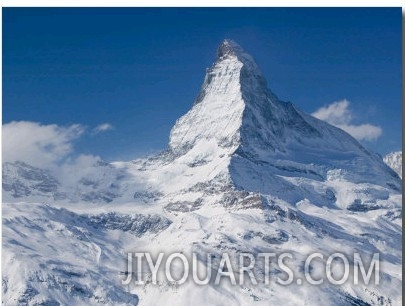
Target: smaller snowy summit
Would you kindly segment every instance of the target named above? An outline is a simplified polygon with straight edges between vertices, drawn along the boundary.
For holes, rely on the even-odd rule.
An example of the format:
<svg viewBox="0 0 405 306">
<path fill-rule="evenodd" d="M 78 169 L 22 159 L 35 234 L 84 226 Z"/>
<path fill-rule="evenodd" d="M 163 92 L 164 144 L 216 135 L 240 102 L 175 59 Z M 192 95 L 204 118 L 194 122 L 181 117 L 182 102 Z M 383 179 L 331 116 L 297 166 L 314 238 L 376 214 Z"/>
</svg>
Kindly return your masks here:
<svg viewBox="0 0 405 306">
<path fill-rule="evenodd" d="M 400 177 L 402 180 L 402 151 L 398 151 L 396 152 L 392 152 L 388 154 L 384 157 L 384 162 L 396 172 Z"/>
</svg>

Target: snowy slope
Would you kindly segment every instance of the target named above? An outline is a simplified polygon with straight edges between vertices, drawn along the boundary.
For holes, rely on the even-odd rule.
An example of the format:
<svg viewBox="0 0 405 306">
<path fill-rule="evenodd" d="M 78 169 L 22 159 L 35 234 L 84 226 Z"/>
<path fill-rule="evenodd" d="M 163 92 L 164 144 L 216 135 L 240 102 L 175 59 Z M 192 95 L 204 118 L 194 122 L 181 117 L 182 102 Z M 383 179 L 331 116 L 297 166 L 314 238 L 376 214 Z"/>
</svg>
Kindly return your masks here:
<svg viewBox="0 0 405 306">
<path fill-rule="evenodd" d="M 5 193 L 5 197 L 10 196 L 11 199 L 15 198 L 41 196 L 55 199 L 64 198 L 65 194 L 61 191 L 60 183 L 58 181 L 49 171 L 33 167 L 23 162 L 19 162 L 11 163 L 7 162 L 2 165 L 3 193 Z"/>
<path fill-rule="evenodd" d="M 125 244 L 146 235 L 153 235 L 167 228 L 171 222 L 167 219 L 158 215 L 144 214 L 122 214 L 113 212 L 93 214 L 76 213 L 62 208 L 57 208 L 44 204 L 28 203 L 17 203 L 13 205 L 3 205 L 3 252 L 2 256 L 3 266 L 3 302 L 7 305 L 49 305 L 98 304 L 130 305 L 137 303 L 137 295 L 128 293 L 118 280 L 119 270 Z"/>
<path fill-rule="evenodd" d="M 398 151 L 396 152 L 392 152 L 388 154 L 384 157 L 384 162 L 390 167 L 402 178 L 402 151 Z"/>
<path fill-rule="evenodd" d="M 122 196 L 125 192 L 126 186 L 120 182 L 125 180 L 127 173 L 124 171 L 107 163 L 99 161 L 81 171 L 79 176 L 74 172 L 74 168 L 58 169 L 55 171 L 34 167 L 23 162 L 18 161 L 13 163 L 7 162 L 3 164 L 2 172 L 3 184 L 3 201 L 7 201 L 26 198 L 36 201 L 52 200 L 56 201 L 61 200 L 73 202 L 84 201 L 93 203 L 96 202 L 111 202 L 112 200 Z"/>
<path fill-rule="evenodd" d="M 182 305 L 199 304 L 222 305 L 262 305 L 274 304 L 301 305 L 397 305 L 401 304 L 402 266 L 402 208 L 401 179 L 377 155 L 368 151 L 347 133 L 300 111 L 293 104 L 280 101 L 267 87 L 266 81 L 252 57 L 233 41 L 225 40 L 218 49 L 216 62 L 207 72 L 200 94 L 189 112 L 177 120 L 171 132 L 168 149 L 158 155 L 129 162 L 99 163 L 89 168 L 85 177 L 74 177 L 74 173 L 58 179 L 51 173 L 22 163 L 3 165 L 3 292 L 5 305 L 14 305 L 19 299 L 27 304 L 67 304 L 90 305 L 100 304 L 145 305 Z M 348 283 L 338 286 L 326 283 L 321 286 L 294 283 L 288 286 L 258 284 L 230 285 L 226 283 L 198 286 L 190 282 L 173 289 L 170 283 L 162 279 L 158 286 L 150 284 L 121 286 L 126 270 L 126 253 L 135 251 L 196 253 L 229 254 L 272 252 L 289 252 L 293 254 L 292 269 L 301 274 L 305 257 L 312 252 L 320 252 L 328 256 L 338 251 L 351 256 L 358 251 L 367 259 L 375 252 L 380 253 L 380 286 Z M 275 277 L 282 272 L 273 267 L 270 274 Z M 263 269 L 258 271 L 258 278 L 263 277 Z M 62 192 L 64 197 L 54 196 Z"/>
</svg>

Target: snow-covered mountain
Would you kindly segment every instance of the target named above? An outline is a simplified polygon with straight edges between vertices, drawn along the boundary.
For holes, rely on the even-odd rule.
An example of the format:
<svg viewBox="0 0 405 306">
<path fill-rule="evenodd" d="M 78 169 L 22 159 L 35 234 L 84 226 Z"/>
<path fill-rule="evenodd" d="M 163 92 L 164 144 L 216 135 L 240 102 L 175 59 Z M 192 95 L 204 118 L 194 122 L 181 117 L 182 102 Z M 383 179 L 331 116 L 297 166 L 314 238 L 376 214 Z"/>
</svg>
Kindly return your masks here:
<svg viewBox="0 0 405 306">
<path fill-rule="evenodd" d="M 71 202 L 85 201 L 90 202 L 110 202 L 121 195 L 123 186 L 120 184 L 120 180 L 124 178 L 126 174 L 122 171 L 105 162 L 97 162 L 82 171 L 79 178 L 69 167 L 62 174 L 62 180 L 57 178 L 53 171 L 49 170 L 40 169 L 27 164 L 24 162 L 19 161 L 11 163 L 9 162 L 3 163 L 2 175 L 3 181 L 3 201 L 28 198 L 39 201 L 48 200 L 67 200 Z"/>
<path fill-rule="evenodd" d="M 171 132 L 168 149 L 155 156 L 130 162 L 100 163 L 91 167 L 85 176 L 58 180 L 50 172 L 32 167 L 21 162 L 3 165 L 3 301 L 7 306 L 21 303 L 36 305 L 81 304 L 148 305 L 230 304 L 243 305 L 282 304 L 293 305 L 397 305 L 401 303 L 402 269 L 402 198 L 400 178 L 378 155 L 368 151 L 349 135 L 341 130 L 302 112 L 291 103 L 282 102 L 267 87 L 266 81 L 252 57 L 233 41 L 225 40 L 219 47 L 215 63 L 207 72 L 201 91 L 191 109 L 177 121 Z M 290 252 L 294 257 L 289 266 L 298 274 L 302 272 L 306 256 L 314 252 L 325 254 L 324 265 L 328 256 L 337 252 L 347 254 L 353 276 L 353 252 L 370 259 L 373 253 L 380 253 L 380 285 L 348 282 L 339 286 L 326 283 L 320 286 L 294 283 L 287 286 L 258 284 L 232 285 L 226 282 L 201 286 L 188 282 L 173 290 L 171 283 L 163 279 L 156 285 L 151 284 L 122 286 L 121 281 L 127 273 L 126 252 L 179 252 L 188 255 L 196 251 L 202 259 L 207 252 L 219 257 L 225 252 L 236 254 L 248 252 L 254 255 L 267 252 Z M 269 273 L 275 277 L 283 272 L 272 266 Z M 333 273 L 340 273 L 342 265 L 337 264 Z M 257 271 L 257 277 L 263 279 L 263 268 Z"/>
<path fill-rule="evenodd" d="M 398 151 L 396 152 L 392 152 L 386 155 L 383 160 L 384 160 L 384 162 L 396 172 L 400 177 L 402 180 L 402 151 Z"/>
</svg>

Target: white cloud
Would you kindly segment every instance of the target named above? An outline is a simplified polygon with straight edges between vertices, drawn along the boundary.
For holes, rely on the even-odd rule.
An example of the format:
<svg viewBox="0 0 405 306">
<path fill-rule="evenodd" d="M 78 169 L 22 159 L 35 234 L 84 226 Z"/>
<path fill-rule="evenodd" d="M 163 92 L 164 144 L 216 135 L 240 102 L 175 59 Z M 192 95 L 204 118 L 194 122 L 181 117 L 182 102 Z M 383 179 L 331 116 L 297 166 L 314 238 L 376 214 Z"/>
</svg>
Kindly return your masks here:
<svg viewBox="0 0 405 306">
<path fill-rule="evenodd" d="M 321 120 L 326 121 L 334 125 L 341 124 L 348 124 L 352 119 L 352 115 L 348 108 L 350 104 L 350 102 L 344 99 L 344 100 L 336 102 L 326 106 L 320 108 L 311 115 Z"/>
<path fill-rule="evenodd" d="M 21 121 L 13 121 L 2 126 L 2 144 L 3 162 L 11 162 L 19 160 L 38 167 L 49 167 L 61 161 L 73 151 L 73 141 L 81 136 L 86 128 L 77 124 L 66 127 L 62 127 L 54 124 L 48 125 L 44 125 L 35 122 Z"/>
<path fill-rule="evenodd" d="M 377 139 L 382 133 L 382 129 L 378 126 L 376 126 L 369 124 L 362 124 L 360 125 L 339 125 L 338 127 L 342 129 L 351 135 L 355 138 L 359 140 L 363 140 L 370 141 Z"/>
<path fill-rule="evenodd" d="M 326 106 L 322 107 L 315 111 L 312 115 L 313 116 L 319 119 L 327 122 L 335 126 L 340 128 L 350 134 L 358 140 L 362 140 L 371 141 L 377 139 L 382 133 L 381 127 L 367 123 L 365 124 L 356 125 L 352 123 L 353 117 L 352 111 L 349 109 L 350 103 L 349 101 L 344 99 L 345 100 L 338 101 Z"/>
<path fill-rule="evenodd" d="M 93 133 L 96 134 L 103 132 L 105 132 L 113 129 L 113 126 L 111 124 L 107 123 L 104 123 L 99 125 L 93 129 Z"/>
<path fill-rule="evenodd" d="M 101 161 L 101 157 L 97 156 L 85 154 L 81 154 L 74 158 L 68 158 L 63 164 L 58 167 L 54 173 L 58 180 L 63 183 L 64 186 L 70 186 L 74 185 L 77 181 L 87 174 L 93 170 L 91 168 Z"/>
<path fill-rule="evenodd" d="M 99 156 L 79 154 L 75 154 L 74 149 L 74 142 L 84 134 L 85 130 L 84 126 L 76 124 L 70 126 L 64 127 L 53 124 L 49 125 L 44 125 L 35 122 L 21 121 L 13 121 L 2 126 L 2 148 L 3 158 L 2 162 L 7 162 L 22 161 L 32 166 L 50 170 L 55 177 L 66 186 L 73 186 L 82 177 L 88 173 L 95 164 L 102 160 Z"/>
</svg>

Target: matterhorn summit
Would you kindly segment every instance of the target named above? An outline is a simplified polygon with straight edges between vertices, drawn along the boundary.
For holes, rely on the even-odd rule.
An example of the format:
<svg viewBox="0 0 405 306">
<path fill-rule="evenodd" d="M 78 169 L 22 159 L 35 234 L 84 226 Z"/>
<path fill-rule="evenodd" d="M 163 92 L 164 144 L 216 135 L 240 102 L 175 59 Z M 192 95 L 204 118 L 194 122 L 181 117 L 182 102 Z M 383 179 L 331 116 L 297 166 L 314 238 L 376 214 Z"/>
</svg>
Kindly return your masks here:
<svg viewBox="0 0 405 306">
<path fill-rule="evenodd" d="M 186 305 L 195 304 L 230 305 L 400 305 L 402 281 L 402 206 L 401 179 L 377 154 L 369 151 L 346 132 L 304 113 L 294 103 L 281 101 L 268 87 L 266 80 L 254 59 L 235 42 L 227 38 L 218 47 L 214 64 L 207 70 L 201 89 L 189 111 L 177 120 L 171 131 L 168 147 L 158 155 L 131 161 L 97 162 L 80 177 L 71 172 L 68 179 L 44 169 L 35 168 L 24 161 L 3 164 L 3 304 L 8 305 Z M 189 281 L 178 287 L 163 277 L 155 285 L 148 279 L 142 284 L 121 282 L 132 274 L 127 265 L 127 254 L 141 251 L 152 253 L 154 262 L 158 253 L 196 254 L 200 265 L 208 267 L 204 259 L 208 253 L 219 259 L 225 253 L 233 256 L 248 253 L 255 259 L 262 253 L 291 254 L 287 264 L 293 272 L 294 281 L 288 285 L 277 284 L 276 278 L 288 279 L 285 270 L 272 264 L 269 269 L 259 265 L 255 269 L 256 283 L 209 282 L 202 286 Z M 347 255 L 348 280 L 338 285 L 328 282 L 324 270 L 331 255 L 337 253 Z M 355 254 L 360 254 L 368 270 L 371 258 L 378 258 L 378 283 L 354 280 L 356 260 Z M 323 285 L 314 285 L 304 280 L 303 272 L 311 271 L 313 279 L 325 278 Z M 333 278 L 342 278 L 343 263 L 338 260 L 333 264 Z M 305 266 L 308 255 L 318 253 L 317 265 Z M 220 264 L 214 260 L 211 267 L 214 271 Z M 263 281 L 270 276 L 270 285 Z"/>
<path fill-rule="evenodd" d="M 221 165 L 226 168 L 226 172 L 229 178 L 236 186 L 249 190 L 264 193 L 277 192 L 277 188 L 291 183 L 291 177 L 321 181 L 327 180 L 329 175 L 335 177 L 338 170 L 340 178 L 360 183 L 373 182 L 384 187 L 400 190 L 401 186 L 396 175 L 388 168 L 377 154 L 369 152 L 347 133 L 300 111 L 292 103 L 280 101 L 277 96 L 268 89 L 266 81 L 253 58 L 249 55 L 237 44 L 231 40 L 225 40 L 218 49 L 216 62 L 207 72 L 202 88 L 195 103 L 189 112 L 179 119 L 171 131 L 169 149 L 177 156 L 200 162 L 203 154 L 205 163 L 222 161 Z"/>
</svg>

